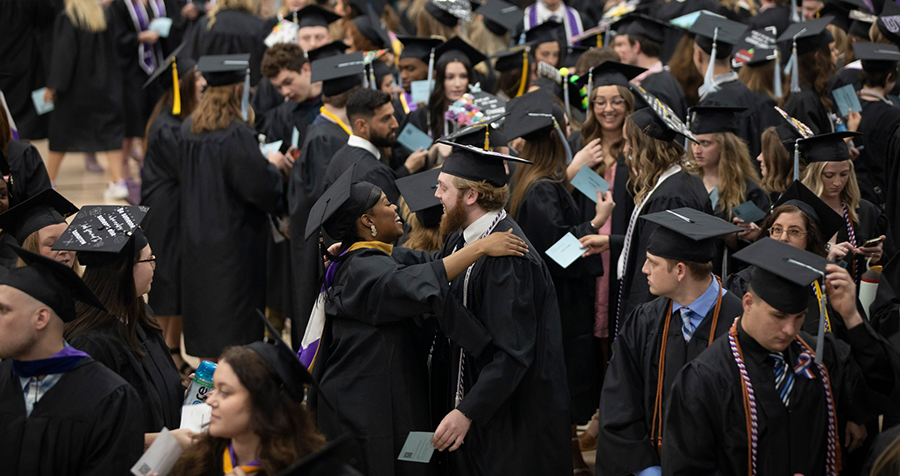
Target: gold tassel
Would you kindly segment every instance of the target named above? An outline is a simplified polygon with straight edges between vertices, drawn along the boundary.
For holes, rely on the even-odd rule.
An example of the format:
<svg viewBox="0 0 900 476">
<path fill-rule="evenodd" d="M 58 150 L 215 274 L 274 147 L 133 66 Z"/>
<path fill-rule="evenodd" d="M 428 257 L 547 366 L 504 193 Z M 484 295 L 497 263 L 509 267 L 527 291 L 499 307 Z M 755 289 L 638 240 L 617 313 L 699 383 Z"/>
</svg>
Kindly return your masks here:
<svg viewBox="0 0 900 476">
<path fill-rule="evenodd" d="M 177 64 L 175 59 L 173 56 L 172 64 L 173 86 L 173 90 L 174 94 L 172 114 L 176 116 L 181 113 L 181 103 L 179 82 L 178 77 Z"/>
<path fill-rule="evenodd" d="M 489 135 L 490 125 L 489 123 L 485 125 L 484 151 L 485 150 L 486 151 L 490 149 L 489 140 Z"/>
<path fill-rule="evenodd" d="M 520 80 L 520 83 L 516 97 L 522 96 L 525 91 L 525 87 L 527 82 L 527 78 L 530 73 L 528 63 L 528 47 L 523 51 L 523 67 Z"/>
</svg>

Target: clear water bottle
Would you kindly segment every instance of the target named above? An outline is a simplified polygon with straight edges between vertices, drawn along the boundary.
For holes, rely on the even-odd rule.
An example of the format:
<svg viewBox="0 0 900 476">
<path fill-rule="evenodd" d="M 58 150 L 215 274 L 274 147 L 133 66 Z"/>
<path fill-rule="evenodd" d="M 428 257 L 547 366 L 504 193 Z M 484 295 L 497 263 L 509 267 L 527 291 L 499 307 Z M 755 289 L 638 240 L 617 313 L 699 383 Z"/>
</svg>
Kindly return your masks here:
<svg viewBox="0 0 900 476">
<path fill-rule="evenodd" d="M 205 403 L 208 394 L 213 388 L 213 375 L 218 364 L 204 360 L 196 371 L 193 379 L 190 385 L 184 405 L 191 405 Z"/>
</svg>

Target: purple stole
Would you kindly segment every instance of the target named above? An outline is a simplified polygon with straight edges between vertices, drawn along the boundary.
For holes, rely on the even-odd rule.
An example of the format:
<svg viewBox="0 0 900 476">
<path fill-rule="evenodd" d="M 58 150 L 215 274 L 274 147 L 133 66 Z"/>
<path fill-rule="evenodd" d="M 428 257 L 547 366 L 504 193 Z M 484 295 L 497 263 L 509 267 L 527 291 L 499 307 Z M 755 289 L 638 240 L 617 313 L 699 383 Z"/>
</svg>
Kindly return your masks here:
<svg viewBox="0 0 900 476">
<path fill-rule="evenodd" d="M 148 45 L 140 42 L 138 46 L 139 65 L 144 72 L 149 75 L 153 73 L 160 62 L 159 45 Z M 147 30 L 150 24 L 150 17 L 146 9 L 141 0 L 123 0 L 133 21 L 136 32 L 140 33 Z M 149 0 L 149 4 L 153 11 L 154 17 L 161 17 L 166 15 L 165 7 L 162 0 Z"/>
<path fill-rule="evenodd" d="M 567 39 L 566 37 L 567 44 L 571 44 L 571 39 L 576 36 L 582 33 L 581 29 L 579 27 L 579 20 L 578 13 L 573 9 L 563 4 L 565 15 L 564 25 L 566 32 Z M 536 3 L 526 8 L 528 12 L 527 21 L 525 25 L 525 31 L 538 25 L 537 10 L 537 3 Z"/>
</svg>

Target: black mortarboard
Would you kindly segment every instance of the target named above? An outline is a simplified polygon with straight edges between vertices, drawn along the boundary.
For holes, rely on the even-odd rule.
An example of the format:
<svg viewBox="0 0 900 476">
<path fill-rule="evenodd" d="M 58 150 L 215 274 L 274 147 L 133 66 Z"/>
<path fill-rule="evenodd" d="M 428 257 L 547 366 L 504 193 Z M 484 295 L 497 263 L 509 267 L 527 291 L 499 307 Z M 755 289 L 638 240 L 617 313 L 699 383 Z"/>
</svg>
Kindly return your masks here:
<svg viewBox="0 0 900 476">
<path fill-rule="evenodd" d="M 171 70 L 173 63 L 176 64 L 177 76 L 179 80 L 192 71 L 197 63 L 191 58 L 187 56 L 179 56 L 186 44 L 185 42 L 178 46 L 154 72 L 150 76 L 145 82 L 142 87 L 144 89 L 159 79 L 164 90 L 173 84 Z"/>
<path fill-rule="evenodd" d="M 775 105 L 774 109 L 780 114 L 785 121 L 776 126 L 776 131 L 785 148 L 790 151 L 794 149 L 794 142 L 798 139 L 810 137 L 814 134 L 809 127 L 798 120 L 790 116 L 783 110 Z"/>
<path fill-rule="evenodd" d="M 854 56 L 861 61 L 863 70 L 870 72 L 888 72 L 897 70 L 900 59 L 900 50 L 897 46 L 890 44 L 880 44 L 874 43 L 854 42 L 853 45 Z"/>
<path fill-rule="evenodd" d="M 455 27 L 460 19 L 467 22 L 471 21 L 472 8 L 470 3 L 466 0 L 430 0 L 425 3 L 425 10 L 439 22 L 450 27 Z"/>
<path fill-rule="evenodd" d="M 249 344 L 248 347 L 258 353 L 275 374 L 279 385 L 293 400 L 300 402 L 304 401 L 305 390 L 304 385 L 313 383 L 313 379 L 306 368 L 300 361 L 297 356 L 283 340 L 280 333 L 265 317 L 258 309 L 257 315 L 275 340 L 274 345 L 259 341 Z"/>
<path fill-rule="evenodd" d="M 666 29 L 671 27 L 668 24 L 646 15 L 640 14 L 632 14 L 628 16 L 631 20 L 623 30 L 616 30 L 620 34 L 624 33 L 630 36 L 641 37 L 660 44 L 665 41 L 665 33 Z"/>
<path fill-rule="evenodd" d="M 572 37 L 571 42 L 584 46 L 602 48 L 604 37 L 607 31 L 605 27 L 601 26 L 597 26 L 584 31 L 580 34 Z"/>
<path fill-rule="evenodd" d="M 778 56 L 778 49 L 775 43 L 775 35 L 769 31 L 763 30 L 749 30 L 744 36 L 735 46 L 733 50 L 732 67 L 739 67 L 744 65 L 753 67 L 763 65 L 770 61 L 775 60 Z"/>
<path fill-rule="evenodd" d="M 715 238 L 724 235 L 741 231 L 740 227 L 712 215 L 690 208 L 673 209 L 641 216 L 644 219 L 659 225 L 650 236 L 647 251 L 655 256 L 682 261 L 705 263 L 712 261 L 716 254 Z"/>
<path fill-rule="evenodd" d="M 639 86 L 629 83 L 632 91 L 648 106 L 637 110 L 632 114 L 631 118 L 642 131 L 654 139 L 665 141 L 675 140 L 677 133 L 695 142 L 696 140 L 691 132 L 670 107 Z"/>
<path fill-rule="evenodd" d="M 826 26 L 831 22 L 832 16 L 827 16 L 820 18 L 803 22 L 791 24 L 777 39 L 778 43 L 789 41 L 793 41 L 796 35 L 797 54 L 803 54 L 823 48 L 827 48 L 834 39 L 831 33 Z"/>
<path fill-rule="evenodd" d="M 318 26 L 327 27 L 332 23 L 340 19 L 342 17 L 315 4 L 309 4 L 298 11 L 299 21 L 298 25 L 300 28 Z"/>
<path fill-rule="evenodd" d="M 365 14 L 369 11 L 378 12 L 383 12 L 385 7 L 389 1 L 386 0 L 348 0 L 349 4 L 356 9 L 359 14 Z"/>
<path fill-rule="evenodd" d="M 330 57 L 344 55 L 348 47 L 343 41 L 336 41 L 320 47 L 307 52 L 307 57 L 311 62 Z"/>
<path fill-rule="evenodd" d="M 847 31 L 848 35 L 864 39 L 867 41 L 870 39 L 869 31 L 873 23 L 875 23 L 878 17 L 875 14 L 865 10 L 851 10 L 849 17 L 851 21 L 849 29 Z"/>
<path fill-rule="evenodd" d="M 28 266 L 12 269 L 0 279 L 0 285 L 10 286 L 23 292 L 49 307 L 65 322 L 70 322 L 76 320 L 76 315 L 73 298 L 102 310 L 107 311 L 103 304 L 72 268 L 56 261 L 38 254 L 30 252 L 16 245 L 9 245 Z"/>
<path fill-rule="evenodd" d="M 332 238 L 336 240 L 342 240 L 362 213 L 380 200 L 381 192 L 376 186 L 368 182 L 353 182 L 352 177 L 355 164 L 341 175 L 325 192 L 316 202 L 310 211 L 305 234 L 307 240 L 317 231 L 321 228 Z"/>
<path fill-rule="evenodd" d="M 799 145 L 799 151 L 807 163 L 818 162 L 836 162 L 849 160 L 850 156 L 849 147 L 843 139 L 860 136 L 860 133 L 847 131 L 842 132 L 826 133 L 800 140 Z"/>
<path fill-rule="evenodd" d="M 750 281 L 750 287 L 754 293 L 765 302 L 779 311 L 789 314 L 804 312 L 808 306 L 809 286 L 815 281 L 823 277 L 828 260 L 815 254 L 768 237 L 764 237 L 753 244 L 735 253 L 734 257 L 754 266 Z"/>
<path fill-rule="evenodd" d="M 783 205 L 791 205 L 795 206 L 804 212 L 814 222 L 821 233 L 824 240 L 830 239 L 845 223 L 842 217 L 804 185 L 799 181 L 795 180 L 779 198 L 773 206 L 773 209 Z"/>
<path fill-rule="evenodd" d="M 47 226 L 66 223 L 66 217 L 78 212 L 79 208 L 53 189 L 47 189 L 0 214 L 0 229 L 10 232 L 14 235 L 19 244 L 24 244 L 25 239 L 34 233 Z"/>
<path fill-rule="evenodd" d="M 411 36 L 398 36 L 398 40 L 402 43 L 404 47 L 400 55 L 399 59 L 411 58 L 415 58 L 420 60 L 427 64 L 429 61 L 431 51 L 444 41 L 436 38 L 423 38 Z"/>
<path fill-rule="evenodd" d="M 83 265 L 91 267 L 102 266 L 116 262 L 123 251 L 129 250 L 142 249 L 148 244 L 139 226 L 149 210 L 148 206 L 87 205 L 80 210 L 52 248 L 54 250 L 63 250 L 76 251 L 79 260 Z M 133 241 L 135 247 L 125 247 Z"/>
<path fill-rule="evenodd" d="M 590 68 L 587 74 L 579 78 L 579 84 L 586 84 L 590 78 L 592 85 L 592 89 L 601 86 L 616 85 L 625 87 L 629 87 L 630 80 L 646 71 L 646 69 L 640 67 L 612 61 L 604 61 L 600 65 Z"/>
<path fill-rule="evenodd" d="M 464 40 L 457 36 L 450 40 L 443 43 L 435 49 L 435 56 L 438 62 L 453 58 L 465 57 L 473 67 L 488 58 L 485 55 Z"/>
<path fill-rule="evenodd" d="M 565 28 L 562 23 L 551 21 L 547 21 L 525 31 L 526 42 L 537 45 L 550 42 L 558 42 L 563 45 L 567 43 L 565 36 Z"/>
<path fill-rule="evenodd" d="M 326 96 L 335 96 L 363 83 L 363 75 L 365 70 L 364 53 L 357 52 L 355 53 L 328 57 L 316 60 L 311 65 L 311 82 L 323 81 L 322 93 Z"/>
<path fill-rule="evenodd" d="M 712 54 L 713 42 L 715 38 L 717 51 L 716 56 L 717 59 L 724 59 L 730 56 L 734 47 L 739 41 L 748 27 L 740 23 L 710 14 L 705 11 L 701 11 L 701 14 L 688 30 L 695 35 L 695 42 L 702 50 L 708 54 Z"/>
<path fill-rule="evenodd" d="M 690 129 L 693 134 L 731 133 L 737 134 L 741 120 L 740 114 L 748 109 L 744 107 L 716 106 L 694 106 L 689 109 L 690 125 Z"/>
<path fill-rule="evenodd" d="M 565 54 L 563 56 L 562 66 L 568 68 L 574 69 L 582 55 L 593 47 L 591 46 L 569 45 L 565 47 Z"/>
<path fill-rule="evenodd" d="M 615 18 L 609 26 L 608 30 L 615 32 L 615 36 L 624 35 L 628 35 L 628 28 L 632 23 L 635 19 L 635 16 L 630 14 L 625 14 L 619 16 Z"/>
<path fill-rule="evenodd" d="M 503 160 L 512 161 L 530 165 L 533 162 L 473 146 L 438 140 L 439 143 L 452 146 L 453 150 L 446 160 L 441 170 L 445 173 L 465 179 L 478 182 L 483 181 L 497 187 L 505 186 L 508 181 L 506 169 Z"/>
<path fill-rule="evenodd" d="M 492 57 L 497 59 L 494 68 L 497 71 L 504 72 L 519 69 L 524 69 L 526 57 L 529 64 L 534 64 L 535 60 L 531 53 L 531 45 L 526 44 L 510 48 L 497 53 Z"/>
<path fill-rule="evenodd" d="M 419 173 L 395 180 L 397 187 L 404 198 L 410 211 L 415 213 L 420 224 L 425 227 L 430 228 L 437 226 L 440 222 L 443 212 L 441 201 L 434 196 L 440 169 L 434 169 Z"/>
<path fill-rule="evenodd" d="M 495 35 L 502 36 L 513 30 L 523 21 L 524 13 L 519 7 L 501 0 L 489 0 L 474 12 L 482 15 L 485 27 Z"/>
<path fill-rule="evenodd" d="M 374 76 L 377 84 L 380 89 L 381 82 L 385 76 L 391 76 L 395 75 L 396 71 L 394 68 L 383 61 L 374 60 L 371 65 L 374 71 Z"/>
<path fill-rule="evenodd" d="M 360 449 L 354 447 L 353 439 L 350 433 L 346 433 L 331 441 L 323 449 L 307 455 L 299 461 L 278 473 L 277 476 L 364 476 L 353 467 L 358 464 L 357 460 Z"/>
<path fill-rule="evenodd" d="M 389 48 L 391 44 L 390 38 L 381 22 L 380 18 L 370 13 L 358 16 L 352 20 L 362 36 L 369 40 L 377 48 Z"/>
<path fill-rule="evenodd" d="M 875 22 L 881 34 L 887 39 L 896 45 L 900 45 L 900 6 L 893 2 L 886 1 L 883 8 Z"/>
<path fill-rule="evenodd" d="M 548 135 L 553 131 L 555 122 L 560 128 L 565 124 L 564 113 L 545 90 L 539 89 L 510 100 L 507 104 L 507 110 L 508 116 L 504 125 L 504 132 L 508 139 L 520 137 L 526 140 L 534 140 Z"/>
<path fill-rule="evenodd" d="M 244 82 L 246 72 L 249 67 L 250 53 L 245 54 L 238 54 L 207 56 L 200 57 L 197 65 L 198 69 L 206 80 L 208 85 L 212 87 L 223 86 L 234 84 L 238 84 Z"/>
<path fill-rule="evenodd" d="M 448 142 L 452 142 L 465 145 L 470 145 L 483 148 L 499 147 L 506 146 L 508 141 L 505 134 L 499 130 L 500 124 L 508 115 L 508 113 L 502 114 L 485 118 L 477 123 L 464 127 L 455 132 L 440 138 Z M 485 136 L 487 133 L 488 147 L 485 147 Z"/>
</svg>

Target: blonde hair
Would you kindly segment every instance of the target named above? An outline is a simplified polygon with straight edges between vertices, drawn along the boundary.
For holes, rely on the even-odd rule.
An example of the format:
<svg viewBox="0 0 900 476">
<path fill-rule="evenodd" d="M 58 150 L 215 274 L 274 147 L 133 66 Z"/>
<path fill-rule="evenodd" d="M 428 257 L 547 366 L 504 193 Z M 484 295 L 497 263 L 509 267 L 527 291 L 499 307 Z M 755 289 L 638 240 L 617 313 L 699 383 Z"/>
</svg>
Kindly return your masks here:
<svg viewBox="0 0 900 476">
<path fill-rule="evenodd" d="M 217 13 L 226 10 L 242 10 L 252 15 L 256 15 L 259 9 L 259 0 L 217 0 L 215 6 L 206 14 L 209 18 L 207 29 L 210 30 L 215 23 Z"/>
<path fill-rule="evenodd" d="M 593 112 L 593 102 L 596 97 L 599 86 L 595 86 L 591 92 L 591 96 L 588 105 L 586 119 L 582 126 L 581 131 L 584 146 L 596 138 L 602 138 L 602 127 Z M 626 105 L 625 118 L 629 117 L 634 111 L 635 96 L 624 86 L 616 85 L 619 94 L 625 101 Z M 612 144 L 604 144 L 604 149 L 606 149 L 613 158 L 617 158 L 624 148 L 625 144 L 624 134 L 622 139 Z M 602 160 L 593 170 L 601 176 L 606 172 L 607 164 Z M 621 127 L 624 129 L 624 119 Z"/>
<path fill-rule="evenodd" d="M 630 172 L 629 183 L 635 192 L 634 203 L 638 206 L 643 199 L 654 187 L 662 174 L 674 164 L 681 165 L 684 149 L 677 141 L 662 141 L 649 136 L 640 129 L 640 128 L 629 115 L 625 122 L 625 134 L 631 144 L 632 154 L 629 164 Z"/>
<path fill-rule="evenodd" d="M 755 1 L 735 0 L 719 0 L 719 4 L 724 7 L 738 14 L 741 8 L 742 8 L 748 11 L 751 16 L 755 16 L 758 11 Z"/>
<path fill-rule="evenodd" d="M 40 241 L 39 234 L 40 230 L 39 230 L 32 233 L 25 239 L 21 245 L 22 248 L 33 253 L 40 254 Z M 71 251 L 74 262 L 73 270 L 80 275 L 79 271 L 80 267 L 78 262 L 76 253 Z M 17 260 L 16 267 L 23 267 L 28 266 L 20 256 Z"/>
<path fill-rule="evenodd" d="M 474 190 L 478 195 L 476 203 L 486 211 L 496 211 L 504 208 L 509 200 L 510 194 L 509 186 L 497 187 L 484 181 L 475 181 L 462 178 L 457 176 L 453 176 L 453 185 L 458 189 L 461 194 L 470 189 Z"/>
<path fill-rule="evenodd" d="M 191 115 L 192 119 L 191 132 L 196 133 L 227 129 L 234 119 L 242 120 L 241 111 L 241 93 L 243 89 L 243 83 L 236 85 L 227 85 L 207 88 L 202 97 L 200 103 Z M 248 124 L 252 125 L 255 119 L 253 108 L 248 104 Z"/>
<path fill-rule="evenodd" d="M 897 469 L 900 464 L 900 436 L 898 436 L 884 449 L 874 462 L 872 471 L 869 474 L 873 476 L 885 476 L 897 474 Z"/>
<path fill-rule="evenodd" d="M 757 172 L 750 159 L 748 149 L 745 143 L 733 133 L 727 132 L 713 133 L 713 138 L 720 145 L 718 171 L 718 187 L 719 197 L 715 210 L 724 212 L 731 219 L 731 209 L 745 201 L 747 189 L 745 178 L 758 185 L 760 180 Z M 691 147 L 689 154 L 688 170 L 703 178 L 704 172 L 694 161 L 693 151 Z"/>
<path fill-rule="evenodd" d="M 852 160 L 843 161 L 849 164 L 849 176 L 846 184 L 839 195 L 842 202 L 846 203 L 851 221 L 855 222 L 859 221 L 858 215 L 856 211 L 859 207 L 861 197 L 856 177 L 854 164 Z M 802 182 L 807 187 L 819 197 L 824 192 L 824 185 L 822 181 L 822 174 L 825 167 L 829 162 L 813 162 L 808 164 Z"/>
<path fill-rule="evenodd" d="M 429 252 L 440 251 L 443 245 L 444 237 L 440 230 L 440 226 L 430 227 L 425 227 L 418 219 L 414 212 L 410 211 L 408 206 L 403 198 L 401 197 L 400 213 L 405 223 L 409 224 L 410 230 L 406 241 L 401 245 L 405 248 Z"/>
<path fill-rule="evenodd" d="M 495 54 L 508 48 L 510 44 L 510 33 L 498 36 L 489 30 L 484 24 L 483 18 L 480 15 L 469 24 L 467 31 L 470 42 L 474 45 L 478 45 L 478 49 L 487 57 L 491 57 Z M 496 58 L 491 64 L 496 62 Z"/>
<path fill-rule="evenodd" d="M 423 11 L 416 16 L 416 20 L 417 36 L 423 38 L 428 38 L 434 36 L 438 36 L 442 37 L 447 41 L 457 36 L 466 39 L 463 35 L 458 34 L 456 28 L 445 25 L 436 20 L 429 12 Z"/>
<path fill-rule="evenodd" d="M 96 0 L 65 0 L 65 10 L 66 14 L 74 26 L 79 29 L 95 33 L 107 30 L 107 24 L 104 7 Z"/>
</svg>

